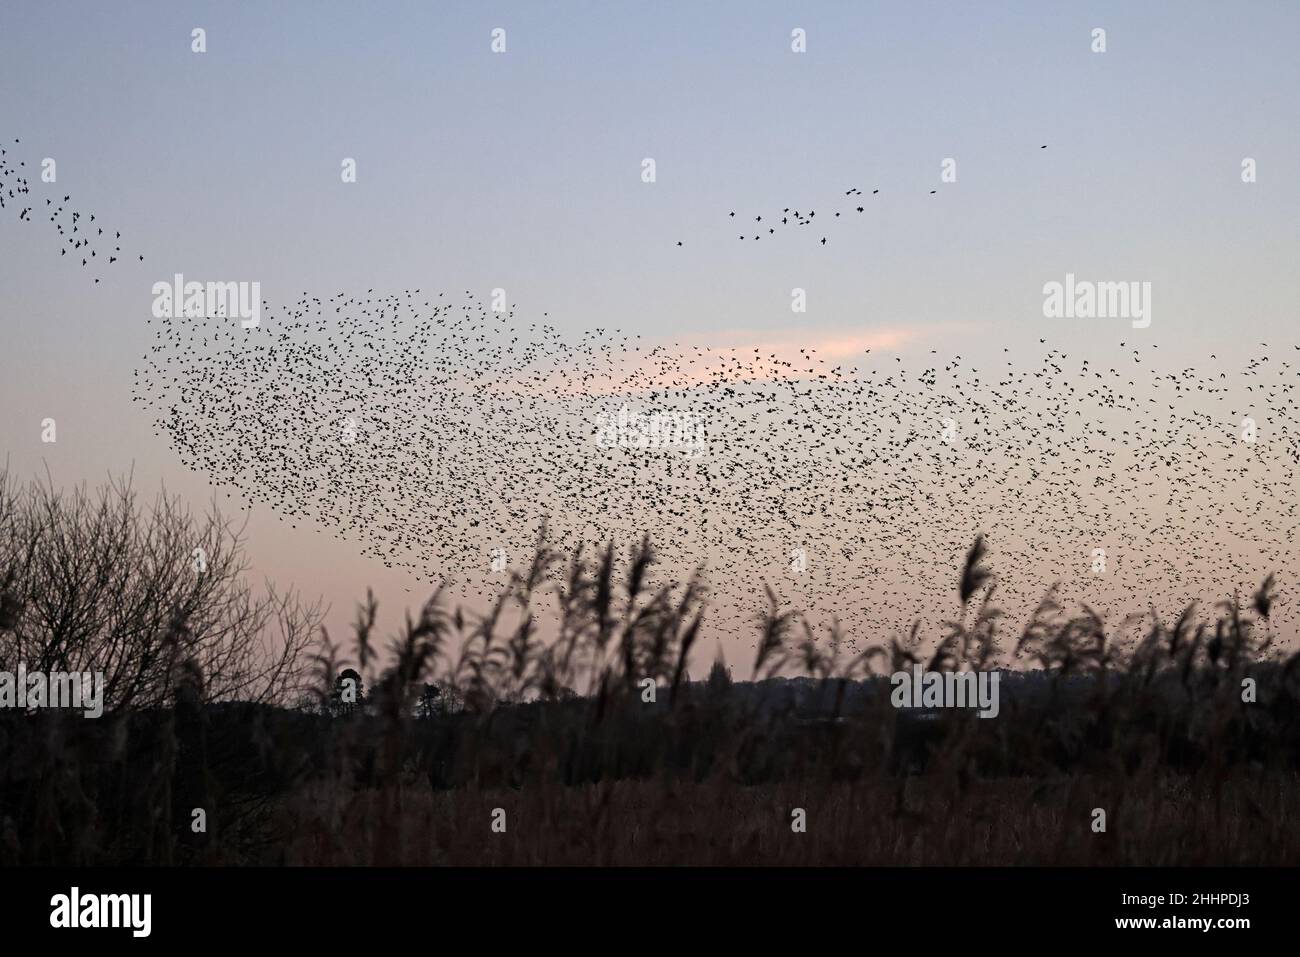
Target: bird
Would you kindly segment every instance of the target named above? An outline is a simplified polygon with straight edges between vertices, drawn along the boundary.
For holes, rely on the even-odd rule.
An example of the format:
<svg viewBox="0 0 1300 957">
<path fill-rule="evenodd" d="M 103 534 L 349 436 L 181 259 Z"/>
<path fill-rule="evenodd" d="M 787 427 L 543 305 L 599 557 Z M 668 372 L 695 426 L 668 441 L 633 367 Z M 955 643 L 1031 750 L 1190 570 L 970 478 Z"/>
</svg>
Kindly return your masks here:
<svg viewBox="0 0 1300 957">
<path fill-rule="evenodd" d="M 90 222 L 95 222 L 95 214 L 69 208 L 72 198 L 71 194 L 64 194 L 61 200 L 45 196 L 45 206 L 50 215 L 43 217 L 48 229 L 59 238 L 59 258 L 66 257 L 69 250 L 82 252 L 82 267 L 99 258 L 97 240 L 104 235 L 104 227 L 98 227 L 93 237 L 78 224 L 86 214 Z M 6 198 L 16 200 L 25 199 L 31 195 L 33 187 L 22 172 L 25 162 L 9 155 L 9 150 L 0 150 L 0 211 L 10 206 Z M 26 224 L 37 222 L 31 215 L 32 207 L 18 204 L 16 221 Z M 118 256 L 108 255 L 108 265 L 117 264 Z M 111 252 L 121 253 L 121 247 L 115 244 Z M 101 277 L 93 277 L 93 284 L 99 284 Z M 115 240 L 120 240 L 122 232 L 116 231 Z M 20 138 L 15 138 L 14 143 L 21 143 Z M 138 261 L 144 261 L 141 253 Z"/>
</svg>

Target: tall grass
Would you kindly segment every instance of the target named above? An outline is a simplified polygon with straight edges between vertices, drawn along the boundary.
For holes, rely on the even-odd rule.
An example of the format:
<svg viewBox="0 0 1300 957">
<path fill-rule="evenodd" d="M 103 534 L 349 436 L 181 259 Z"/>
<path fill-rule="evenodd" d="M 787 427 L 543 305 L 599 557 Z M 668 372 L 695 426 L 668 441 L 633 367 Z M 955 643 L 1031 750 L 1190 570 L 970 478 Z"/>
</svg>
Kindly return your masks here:
<svg viewBox="0 0 1300 957">
<path fill-rule="evenodd" d="M 926 657 L 918 628 L 850 655 L 838 624 L 818 627 L 771 593 L 757 617 L 750 680 L 736 682 L 721 662 L 706 681 L 690 681 L 687 666 L 706 616 L 702 577 L 652 587 L 655 556 L 651 541 L 562 556 L 541 539 L 529 567 L 515 573 L 482 615 L 451 607 L 440 590 L 384 639 L 373 594 L 359 606 L 349 642 L 338 644 L 323 630 L 295 705 L 213 700 L 196 657 L 146 706 L 125 702 L 97 722 L 63 714 L 0 714 L 0 859 L 7 863 L 384 864 L 711 864 L 1300 863 L 1300 839 L 1293 828 L 1300 743 L 1300 654 L 1277 655 L 1269 631 L 1272 578 L 1245 602 L 1230 597 L 1203 618 L 1191 607 L 1169 624 L 1152 613 L 1142 642 L 1123 652 L 1091 609 L 1068 614 L 1049 592 L 1018 635 L 1004 635 L 982 539 L 974 543 L 957 578 L 957 613 Z M 1027 675 L 1005 672 L 1001 715 L 991 720 L 953 709 L 926 720 L 890 706 L 888 674 L 917 663 L 936 669 L 990 669 L 1003 657 L 1004 647 L 1038 667 Z M 350 668 L 359 681 L 356 700 L 345 695 L 339 674 Z M 0 632 L 23 617 L 10 595 Z M 790 829 L 793 808 L 807 812 L 807 833 Z M 1104 834 L 1091 829 L 1097 807 L 1108 815 Z M 491 830 L 496 808 L 506 812 L 505 833 Z M 194 808 L 206 811 L 206 832 L 193 828 Z"/>
</svg>

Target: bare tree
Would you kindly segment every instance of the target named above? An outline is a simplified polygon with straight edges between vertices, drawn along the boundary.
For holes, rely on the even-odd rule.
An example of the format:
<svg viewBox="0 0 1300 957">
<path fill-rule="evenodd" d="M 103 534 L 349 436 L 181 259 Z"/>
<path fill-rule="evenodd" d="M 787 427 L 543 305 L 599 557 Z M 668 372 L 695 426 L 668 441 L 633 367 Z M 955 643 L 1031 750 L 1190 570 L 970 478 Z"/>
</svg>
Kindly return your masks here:
<svg viewBox="0 0 1300 957">
<path fill-rule="evenodd" d="M 21 661 L 31 671 L 103 671 L 106 707 L 152 707 L 172 703 L 179 682 L 192 689 L 197 679 L 203 701 L 237 700 L 280 703 L 301 688 L 307 648 L 322 617 L 319 603 L 305 604 L 294 592 L 279 592 L 268 582 L 260 592 L 247 582 L 243 529 L 221 516 L 215 505 L 199 519 L 164 489 L 149 508 L 139 506 L 130 477 L 111 481 L 90 493 L 83 485 L 68 492 L 56 491 L 50 479 L 18 484 L 6 469 L 0 472 L 0 665 L 11 670 Z"/>
</svg>

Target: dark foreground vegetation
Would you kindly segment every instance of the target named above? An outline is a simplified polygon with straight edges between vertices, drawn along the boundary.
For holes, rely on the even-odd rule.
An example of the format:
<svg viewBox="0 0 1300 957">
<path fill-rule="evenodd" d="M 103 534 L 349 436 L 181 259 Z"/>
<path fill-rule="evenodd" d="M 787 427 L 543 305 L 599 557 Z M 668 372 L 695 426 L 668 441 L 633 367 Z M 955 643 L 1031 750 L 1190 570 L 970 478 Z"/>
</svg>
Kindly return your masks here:
<svg viewBox="0 0 1300 957">
<path fill-rule="evenodd" d="M 691 681 L 685 667 L 705 617 L 701 581 L 657 584 L 651 544 L 561 557 L 544 544 L 482 617 L 449 608 L 439 593 L 381 645 L 374 599 L 362 604 L 346 653 L 320 627 L 320 610 L 292 596 L 247 586 L 239 532 L 215 514 L 198 521 L 163 497 L 145 511 L 125 485 L 64 494 L 0 477 L 0 670 L 101 670 L 105 676 L 104 717 L 86 720 L 79 712 L 0 710 L 0 862 L 22 864 L 1300 864 L 1300 654 L 1279 655 L 1270 647 L 1271 580 L 1247 602 L 1228 601 L 1204 618 L 1190 608 L 1173 623 L 1150 617 L 1144 641 L 1121 651 L 1097 615 L 1067 613 L 1048 596 L 1020 634 L 1000 635 L 992 575 L 977 540 L 958 575 L 954 618 L 935 650 L 918 659 L 919 634 L 850 652 L 836 627 L 818 630 L 775 600 L 758 616 L 752 681 L 735 681 L 720 661 L 704 681 Z M 927 713 L 893 708 L 887 675 L 918 662 L 930 670 L 988 670 L 1013 651 L 1034 670 L 1002 673 L 1000 714 L 987 720 L 961 709 Z"/>
</svg>

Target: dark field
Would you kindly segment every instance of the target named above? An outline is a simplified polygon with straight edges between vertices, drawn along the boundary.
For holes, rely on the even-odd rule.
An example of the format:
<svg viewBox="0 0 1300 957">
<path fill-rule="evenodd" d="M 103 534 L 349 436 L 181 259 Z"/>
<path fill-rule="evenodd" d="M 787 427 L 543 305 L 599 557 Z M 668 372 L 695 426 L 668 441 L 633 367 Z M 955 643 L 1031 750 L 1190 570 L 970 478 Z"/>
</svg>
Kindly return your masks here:
<svg viewBox="0 0 1300 957">
<path fill-rule="evenodd" d="M 758 619 L 754 681 L 735 681 L 720 661 L 704 681 L 691 681 L 685 666 L 705 616 L 704 594 L 695 582 L 655 584 L 651 545 L 564 559 L 543 544 L 485 617 L 448 609 L 437 595 L 379 652 L 373 600 L 360 607 L 348 658 L 318 627 L 318 613 L 290 596 L 261 596 L 242 585 L 239 539 L 217 517 L 199 523 L 170 507 L 141 513 L 126 489 L 59 497 L 48 489 L 8 487 L 0 520 L 0 666 L 104 670 L 108 689 L 104 717 L 91 721 L 71 712 L 0 711 L 0 861 L 22 865 L 393 864 L 1178 865 L 1299 863 L 1300 655 L 1278 655 L 1268 636 L 1271 580 L 1249 599 L 1163 623 L 1152 615 L 1146 640 L 1121 653 L 1099 619 L 1044 603 L 1020 633 L 1003 636 L 991 598 L 995 581 L 977 541 L 956 577 L 958 618 L 931 653 L 893 640 L 850 655 L 835 629 L 821 633 L 775 601 Z M 997 654 L 1016 649 L 1032 670 L 1002 672 L 1000 712 L 985 720 L 969 710 L 898 709 L 891 704 L 888 675 L 919 662 L 929 670 L 992 670 Z M 556 608 L 554 638 L 537 637 L 542 604 Z M 204 542 L 205 569 L 196 575 L 189 556 Z"/>
</svg>

